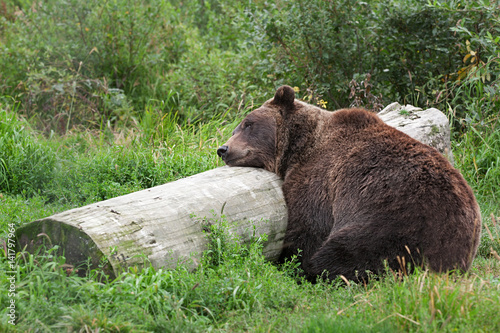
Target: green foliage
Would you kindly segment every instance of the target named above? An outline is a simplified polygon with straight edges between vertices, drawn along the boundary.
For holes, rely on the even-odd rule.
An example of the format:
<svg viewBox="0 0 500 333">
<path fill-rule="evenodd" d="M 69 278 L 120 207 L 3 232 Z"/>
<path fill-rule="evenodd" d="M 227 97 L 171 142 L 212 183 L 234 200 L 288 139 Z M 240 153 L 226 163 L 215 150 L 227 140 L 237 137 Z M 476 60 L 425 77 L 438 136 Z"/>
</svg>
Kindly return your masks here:
<svg viewBox="0 0 500 333">
<path fill-rule="evenodd" d="M 201 221 L 208 240 L 207 250 L 203 253 L 203 261 L 202 265 L 208 269 L 216 269 L 224 264 L 231 265 L 236 260 L 250 256 L 260 255 L 262 249 L 262 245 L 267 241 L 267 235 L 256 235 L 254 231 L 248 242 L 250 246 L 245 245 L 241 239 L 231 231 L 231 226 L 226 220 L 224 215 L 218 216 L 212 211 L 212 217 L 204 217 Z"/>
<path fill-rule="evenodd" d="M 394 327 L 387 322 L 377 323 L 370 323 L 357 316 L 353 318 L 346 318 L 343 316 L 339 316 L 322 314 L 320 315 L 315 315 L 311 318 L 307 320 L 303 328 L 301 328 L 300 332 L 311 333 L 332 332 L 330 333 L 356 333 L 361 331 L 366 332 L 394 332 Z"/>
<path fill-rule="evenodd" d="M 500 135 L 496 129 L 498 126 L 498 120 L 486 126 L 471 127 L 471 130 L 459 137 L 455 143 L 455 149 L 460 152 L 457 156 L 457 163 L 462 172 L 476 192 L 479 198 L 488 198 L 492 203 L 500 201 L 499 187 L 495 185 L 500 181 Z M 478 146 L 483 146 L 485 149 L 477 149 Z"/>
<path fill-rule="evenodd" d="M 0 35 L 4 45 L 0 50 L 0 63 L 5 64 L 3 70 L 10 75 L 0 75 L 0 95 L 13 95 L 20 104 L 20 110 L 40 129 L 46 132 L 55 131 L 63 134 L 74 127 L 101 128 L 109 123 L 113 126 L 127 126 L 141 120 L 143 108 L 153 104 L 165 107 L 173 94 L 178 97 L 173 111 L 183 117 L 196 111 L 198 119 L 207 119 L 223 114 L 230 108 L 239 110 L 261 97 L 269 80 L 258 65 L 261 61 L 256 55 L 258 49 L 244 37 L 248 35 L 241 27 L 251 29 L 251 16 L 240 15 L 246 9 L 242 1 L 230 5 L 215 1 L 189 1 L 185 2 L 118 0 L 96 1 L 58 0 L 27 6 L 19 11 L 16 20 L 3 20 Z M 231 25 L 222 24 L 229 17 L 233 18 Z"/>
<path fill-rule="evenodd" d="M 274 72 L 278 85 L 285 83 L 302 88 L 308 94 L 312 94 L 312 103 L 318 102 L 321 96 L 332 103 L 333 107 L 337 108 L 348 105 L 348 85 L 355 73 L 365 73 L 369 67 L 369 63 L 365 63 L 366 57 L 369 51 L 365 39 L 370 39 L 369 35 L 373 28 L 372 12 L 368 4 L 349 1 L 321 1 L 284 1 L 277 3 L 271 16 L 265 18 L 265 30 L 270 42 L 277 46 Z M 366 19 L 360 20 L 361 16 Z"/>
<path fill-rule="evenodd" d="M 281 270 L 264 259 L 261 251 L 264 238 L 256 238 L 244 247 L 232 236 L 223 218 L 213 217 L 215 234 L 208 234 L 211 249 L 222 248 L 220 254 L 225 259 L 214 264 L 214 255 L 207 251 L 197 269 L 191 272 L 181 264 L 174 270 L 156 269 L 148 265 L 141 270 L 131 268 L 112 281 L 101 279 L 99 271 L 90 271 L 87 277 L 80 277 L 66 267 L 64 257 L 55 255 L 57 248 L 42 251 L 37 254 L 19 253 L 15 259 L 16 307 L 19 317 L 14 328 L 1 323 L 2 329 L 23 332 L 36 324 L 40 332 L 85 331 L 100 329 L 106 331 L 173 331 L 204 332 L 209 330 L 238 331 L 344 332 L 367 331 L 387 332 L 400 331 L 496 331 L 500 326 L 500 322 L 495 314 L 499 311 L 500 297 L 498 276 L 500 262 L 480 260 L 469 275 L 437 274 L 418 270 L 414 275 L 402 277 L 390 274 L 367 285 L 350 284 L 346 285 L 319 283 L 314 285 L 304 281 L 300 284 L 290 277 L 291 272 Z M 0 293 L 1 313 L 4 317 L 9 299 L 6 293 Z M 10 271 L 4 250 L 0 249 L 0 266 L 3 271 Z M 0 274 L 0 283 L 8 286 L 10 274 Z"/>
<path fill-rule="evenodd" d="M 58 212 L 74 208 L 74 204 L 48 203 L 46 197 L 40 194 L 34 195 L 28 198 L 24 197 L 20 195 L 0 194 L 0 239 L 5 239 L 7 234 L 7 227 L 9 224 L 13 224 L 17 227 L 29 222 L 52 215 Z"/>
<path fill-rule="evenodd" d="M 485 256 L 489 256 L 493 250 L 500 254 L 500 246 L 499 227 L 495 222 L 495 217 L 498 212 L 498 203 L 500 199 L 500 189 L 498 185 L 500 182 L 500 134 L 497 129 L 499 119 L 487 125 L 472 125 L 468 132 L 464 133 L 454 141 L 453 150 L 454 148 L 456 165 L 461 171 L 473 189 L 483 213 L 483 228 L 481 241 L 479 249 L 479 254 Z M 482 146 L 482 150 L 477 148 Z"/>
<path fill-rule="evenodd" d="M 147 109 L 147 114 L 135 128 L 114 132 L 110 128 L 106 128 L 98 135 L 90 131 L 73 131 L 62 137 L 56 135 L 49 139 L 36 139 L 26 123 L 16 120 L 13 113 L 0 109 L 0 165 L 0 227 L 14 222 L 18 225 L 50 215 L 56 212 L 125 194 L 142 189 L 151 187 L 214 168 L 221 163 L 214 151 L 224 142 L 236 125 L 235 121 L 227 118 L 213 119 L 210 123 L 190 122 L 189 117 L 181 127 L 177 118 L 152 107 Z"/>
<path fill-rule="evenodd" d="M 34 255 L 26 253 L 17 255 L 16 288 L 17 292 L 16 305 L 19 316 L 16 328 L 21 331 L 30 327 L 35 321 L 40 320 L 42 331 L 76 330 L 102 328 L 106 330 L 118 329 L 128 331 L 134 329 L 149 331 L 204 331 L 210 325 L 217 325 L 226 321 L 236 313 L 248 314 L 269 309 L 281 309 L 293 307 L 296 302 L 300 287 L 288 279 L 262 256 L 262 243 L 266 238 L 256 238 L 246 247 L 242 247 L 228 232 L 223 225 L 228 223 L 223 220 L 216 221 L 223 224 L 217 229 L 217 237 L 210 237 L 214 242 L 225 234 L 222 246 L 225 250 L 220 253 L 226 259 L 213 266 L 210 252 L 207 252 L 199 268 L 194 272 L 190 272 L 182 265 L 171 271 L 149 267 L 139 270 L 132 268 L 113 281 L 100 281 L 94 278 L 97 272 L 90 272 L 89 276 L 82 278 L 65 269 L 65 259 L 54 255 L 56 248 Z M 8 301 L 7 294 L 1 293 L 2 316 Z M 7 267 L 6 255 L 2 250 L 0 265 Z M 288 283 L 290 293 L 283 293 L 283 282 Z M 7 285 L 6 276 L 2 275 L 0 282 Z"/>
<path fill-rule="evenodd" d="M 101 122 L 114 121 L 123 113 L 133 113 L 133 107 L 143 108 L 148 98 L 160 98 L 169 89 L 157 81 L 170 64 L 176 62 L 184 51 L 184 40 L 182 26 L 178 21 L 178 11 L 166 1 L 148 1 L 117 0 L 97 1 L 58 0 L 34 4 L 25 8 L 13 22 L 4 21 L 2 34 L 4 45 L 0 50 L 0 60 L 9 76 L 0 76 L 0 87 L 3 93 L 15 96 L 22 102 L 22 111 L 29 117 L 36 117 L 40 126 L 64 132 L 78 124 L 99 126 Z"/>
<path fill-rule="evenodd" d="M 216 167 L 220 162 L 214 151 L 229 133 L 231 126 L 223 128 L 224 119 L 214 120 L 210 123 L 192 123 L 179 126 L 176 117 L 168 113 L 162 117 L 162 111 L 148 108 L 140 124 L 134 129 L 117 133 L 107 132 L 110 137 L 106 138 L 104 134 L 99 138 L 93 138 L 90 133 L 76 133 L 67 136 L 66 141 L 53 143 L 60 152 L 55 170 L 56 178 L 46 186 L 45 193 L 50 201 L 69 202 L 83 204 L 102 200 L 158 185 L 204 171 Z"/>
<path fill-rule="evenodd" d="M 16 194 L 23 194 L 29 196 L 36 194 L 43 189 L 45 183 L 49 182 L 53 176 L 53 170 L 55 163 L 55 155 L 51 149 L 39 143 L 32 134 L 27 123 L 16 119 L 16 114 L 6 111 L 0 107 L 0 192 Z"/>
<path fill-rule="evenodd" d="M 404 1 L 399 0 L 358 2 L 346 1 L 280 1 L 273 4 L 262 2 L 203 0 L 178 1 L 118 0 L 96 1 L 57 0 L 42 4 L 20 3 L 22 12 L 5 6 L 0 32 L 2 43 L 0 58 L 5 74 L 0 75 L 1 94 L 14 96 L 21 104 L 20 110 L 46 131 L 53 130 L 64 133 L 75 126 L 102 128 L 108 124 L 126 126 L 141 121 L 143 109 L 149 105 L 166 106 L 181 119 L 196 112 L 197 119 L 207 120 L 230 109 L 240 111 L 269 98 L 269 90 L 284 83 L 300 88 L 299 96 L 315 103 L 326 101 L 332 109 L 355 104 L 379 109 L 380 95 L 385 103 L 396 101 L 421 106 L 437 105 L 442 110 L 453 104 L 455 116 L 473 121 L 491 115 L 498 106 L 498 46 L 499 18 L 493 2 L 471 1 L 464 4 L 460 1 L 428 2 L 420 0 Z M 370 90 L 376 101 L 349 94 L 351 82 L 360 82 L 367 75 L 371 76 Z M 169 103 L 170 96 L 176 96 L 176 104 Z"/>
<path fill-rule="evenodd" d="M 251 28 L 245 12 L 251 9 L 252 11 L 260 8 L 259 1 L 255 1 L 249 2 L 245 0 L 235 0 L 230 2 L 218 0 L 204 0 L 192 1 L 174 0 L 170 2 L 175 6 L 181 8 L 181 12 L 185 15 L 189 25 L 195 26 L 200 35 L 205 42 L 207 47 L 211 50 L 221 49 L 222 50 L 231 50 L 239 48 L 246 36 L 247 30 Z"/>
<path fill-rule="evenodd" d="M 457 104 L 467 99 L 459 96 L 464 88 L 457 79 L 463 80 L 466 74 L 475 72 L 476 78 L 496 80 L 498 76 L 498 13 L 493 2 L 469 2 L 464 9 L 459 2 L 434 3 L 430 6 L 426 1 L 414 0 L 409 2 L 396 0 L 386 2 L 374 1 L 363 2 L 314 0 L 310 1 L 283 1 L 276 4 L 269 15 L 260 17 L 259 24 L 263 26 L 268 39 L 263 41 L 272 43 L 276 59 L 272 65 L 277 85 L 285 83 L 295 85 L 315 104 L 321 99 L 328 101 L 336 108 L 359 104 L 358 100 L 351 100 L 355 96 L 349 96 L 349 82 L 358 80 L 357 76 L 370 74 L 373 94 L 377 96 L 381 94 L 385 102 L 398 101 L 424 107 L 435 105 L 441 108 L 452 99 Z M 473 94 L 484 93 L 496 98 L 497 83 L 492 83 L 485 91 L 481 86 Z M 469 39 L 474 56 L 466 58 L 465 46 Z M 460 106 L 460 117 L 471 112 L 470 105 Z M 366 106 L 373 107 L 367 100 Z"/>
<path fill-rule="evenodd" d="M 191 113 L 195 110 L 199 119 L 205 120 L 225 114 L 228 110 L 246 111 L 252 107 L 255 99 L 262 101 L 269 96 L 269 92 L 261 90 L 265 87 L 262 80 L 255 71 L 254 56 L 252 49 L 234 50 L 207 49 L 205 42 L 193 41 L 190 45 L 190 52 L 185 54 L 179 63 L 172 66 L 172 71 L 169 77 L 169 83 L 176 87 L 182 101 L 179 107 L 181 114 Z"/>
<path fill-rule="evenodd" d="M 486 319 L 494 313 L 494 308 L 499 296 L 495 293 L 492 298 L 483 304 L 481 311 L 473 304 L 488 292 L 480 288 L 484 280 L 463 276 L 444 276 L 423 271 L 402 280 L 387 278 L 376 284 L 372 290 L 373 294 L 367 297 L 369 302 L 376 307 L 386 308 L 387 317 L 380 319 L 386 321 L 392 316 L 391 322 L 396 326 L 396 331 L 466 331 L 475 330 L 473 327 L 489 330 L 500 326 L 499 320 L 493 320 L 485 324 Z"/>
<path fill-rule="evenodd" d="M 444 86 L 434 91 L 436 101 L 444 109 L 449 108 L 454 117 L 463 119 L 461 126 L 465 128 L 474 123 L 490 122 L 492 118 L 498 119 L 498 112 L 500 108 L 500 96 L 499 92 L 500 78 L 500 25 L 500 15 L 496 7 L 497 3 L 489 1 L 470 1 L 463 3 L 452 1 L 440 3 L 436 1 L 432 3 L 432 7 L 460 18 L 450 30 L 457 36 L 458 46 L 457 53 L 460 57 L 460 61 L 455 64 L 454 70 L 441 77 L 441 81 L 444 81 Z"/>
<path fill-rule="evenodd" d="M 461 17 L 457 14 L 427 6 L 425 1 L 414 0 L 409 2 L 393 1 L 379 8 L 378 16 L 384 19 L 378 29 L 379 33 L 376 40 L 377 49 L 374 65 L 374 76 L 378 84 L 389 88 L 384 94 L 391 96 L 393 100 L 400 100 L 418 106 L 426 106 L 433 105 L 433 95 L 427 94 L 422 87 L 435 78 L 449 73 L 455 69 L 456 65 L 460 61 L 460 57 L 457 53 L 456 44 L 460 41 L 451 30 Z"/>
</svg>

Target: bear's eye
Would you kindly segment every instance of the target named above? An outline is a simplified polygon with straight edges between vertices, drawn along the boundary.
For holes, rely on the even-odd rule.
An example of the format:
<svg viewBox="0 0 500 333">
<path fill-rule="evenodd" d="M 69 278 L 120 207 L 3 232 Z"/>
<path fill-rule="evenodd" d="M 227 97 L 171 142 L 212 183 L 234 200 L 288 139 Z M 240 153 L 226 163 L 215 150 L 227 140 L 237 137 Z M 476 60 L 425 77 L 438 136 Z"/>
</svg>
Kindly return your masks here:
<svg viewBox="0 0 500 333">
<path fill-rule="evenodd" d="M 245 122 L 243 126 L 244 129 L 249 128 L 254 124 L 251 122 Z"/>
</svg>

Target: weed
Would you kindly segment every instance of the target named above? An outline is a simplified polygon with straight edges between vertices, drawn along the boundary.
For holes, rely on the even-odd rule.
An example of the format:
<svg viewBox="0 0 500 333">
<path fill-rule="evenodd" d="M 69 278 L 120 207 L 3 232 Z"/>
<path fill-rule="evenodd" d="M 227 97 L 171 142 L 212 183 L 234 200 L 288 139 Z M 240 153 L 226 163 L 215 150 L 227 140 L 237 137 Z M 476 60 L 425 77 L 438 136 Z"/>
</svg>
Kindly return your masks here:
<svg viewBox="0 0 500 333">
<path fill-rule="evenodd" d="M 496 217 L 491 213 L 490 220 L 483 223 L 484 227 L 483 233 L 480 245 L 479 252 L 485 256 L 489 255 L 500 261 L 500 226 Z"/>
</svg>

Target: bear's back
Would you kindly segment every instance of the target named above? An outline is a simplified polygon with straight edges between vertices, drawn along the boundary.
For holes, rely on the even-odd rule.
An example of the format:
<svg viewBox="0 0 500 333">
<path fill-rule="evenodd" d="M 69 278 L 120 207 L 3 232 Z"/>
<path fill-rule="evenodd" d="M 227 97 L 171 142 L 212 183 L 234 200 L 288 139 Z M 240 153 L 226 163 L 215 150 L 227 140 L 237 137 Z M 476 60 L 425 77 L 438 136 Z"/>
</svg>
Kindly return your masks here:
<svg viewBox="0 0 500 333">
<path fill-rule="evenodd" d="M 385 124 L 377 115 L 372 112 L 359 108 L 353 108 L 349 109 L 341 109 L 330 113 L 329 118 L 330 116 L 329 126 L 341 126 L 348 127 L 354 129 L 362 129 L 370 126 L 374 126 L 385 125 Z"/>
</svg>

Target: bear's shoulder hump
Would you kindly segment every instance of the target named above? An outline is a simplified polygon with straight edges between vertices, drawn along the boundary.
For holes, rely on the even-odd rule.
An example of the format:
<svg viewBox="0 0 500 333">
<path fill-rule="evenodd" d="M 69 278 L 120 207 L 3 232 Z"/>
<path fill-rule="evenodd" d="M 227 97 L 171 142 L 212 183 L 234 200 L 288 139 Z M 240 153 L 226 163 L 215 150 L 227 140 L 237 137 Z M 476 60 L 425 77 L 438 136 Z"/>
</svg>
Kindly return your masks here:
<svg viewBox="0 0 500 333">
<path fill-rule="evenodd" d="M 333 112 L 332 117 L 335 124 L 340 125 L 353 126 L 351 127 L 363 128 L 368 126 L 380 124 L 385 124 L 376 114 L 365 109 L 359 108 L 352 108 L 350 109 L 343 109 Z"/>
</svg>

